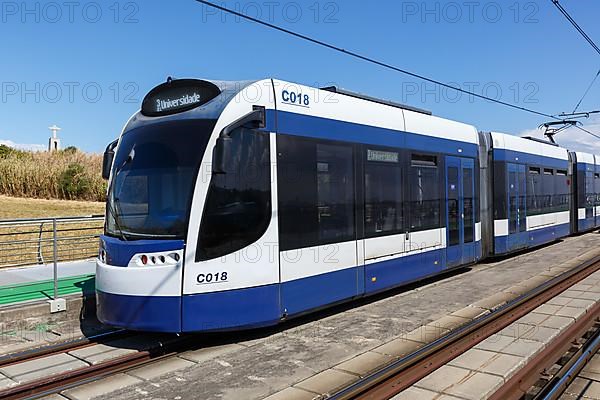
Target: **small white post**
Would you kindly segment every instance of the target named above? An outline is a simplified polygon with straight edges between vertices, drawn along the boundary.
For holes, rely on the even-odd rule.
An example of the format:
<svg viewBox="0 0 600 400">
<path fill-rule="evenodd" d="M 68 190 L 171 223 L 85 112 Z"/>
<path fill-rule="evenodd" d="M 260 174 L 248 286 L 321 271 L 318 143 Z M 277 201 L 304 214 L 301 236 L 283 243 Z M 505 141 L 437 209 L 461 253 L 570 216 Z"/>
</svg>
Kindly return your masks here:
<svg viewBox="0 0 600 400">
<path fill-rule="evenodd" d="M 57 221 L 55 217 L 53 220 L 53 280 L 54 288 L 53 299 L 49 301 L 51 310 L 50 309 L 51 313 L 61 312 L 66 310 L 66 300 L 58 298 L 58 264 L 57 256 L 58 258 L 57 225 Z"/>
</svg>

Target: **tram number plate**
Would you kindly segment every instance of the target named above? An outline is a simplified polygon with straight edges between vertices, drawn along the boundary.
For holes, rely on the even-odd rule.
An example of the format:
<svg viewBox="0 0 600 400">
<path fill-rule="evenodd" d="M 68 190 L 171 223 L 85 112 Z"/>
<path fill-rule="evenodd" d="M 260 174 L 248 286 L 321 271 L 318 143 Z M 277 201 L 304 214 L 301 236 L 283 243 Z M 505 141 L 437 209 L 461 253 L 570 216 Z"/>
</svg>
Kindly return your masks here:
<svg viewBox="0 0 600 400">
<path fill-rule="evenodd" d="M 299 92 L 284 90 L 281 92 L 282 102 L 287 104 L 305 107 L 310 107 L 310 99 L 309 95 Z"/>
<path fill-rule="evenodd" d="M 223 272 L 207 273 L 202 273 L 197 276 L 196 280 L 199 285 L 215 283 L 220 283 L 228 281 L 228 272 L 224 271 Z"/>
</svg>

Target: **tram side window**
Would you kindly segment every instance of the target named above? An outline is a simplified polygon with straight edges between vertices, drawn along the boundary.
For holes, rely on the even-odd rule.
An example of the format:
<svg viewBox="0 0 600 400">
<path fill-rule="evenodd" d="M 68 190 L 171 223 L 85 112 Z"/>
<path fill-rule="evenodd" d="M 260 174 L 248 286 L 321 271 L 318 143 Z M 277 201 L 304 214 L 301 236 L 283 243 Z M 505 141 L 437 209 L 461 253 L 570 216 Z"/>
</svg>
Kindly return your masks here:
<svg viewBox="0 0 600 400">
<path fill-rule="evenodd" d="M 278 182 L 280 247 L 282 251 L 300 248 L 346 241 L 355 239 L 354 164 L 352 146 L 333 142 L 311 140 L 282 135 L 278 137 Z"/>
<path fill-rule="evenodd" d="M 409 203 L 410 215 L 410 225 L 411 231 L 418 231 L 436 228 L 440 227 L 440 194 L 439 181 L 438 160 L 436 156 L 428 155 L 412 154 L 409 176 L 410 204 Z"/>
<path fill-rule="evenodd" d="M 541 171 L 540 167 L 529 167 L 527 182 L 527 195 L 528 199 L 527 206 L 527 215 L 533 215 L 540 214 L 542 209 L 541 203 L 543 196 L 542 192 Z"/>
<path fill-rule="evenodd" d="M 270 164 L 269 138 L 268 134 L 244 128 L 240 128 L 231 134 L 232 143 L 229 158 L 226 162 L 228 171 L 224 174 L 214 174 L 211 179 L 201 224 L 198 242 L 197 261 L 217 258 L 239 250 L 253 243 L 263 235 L 269 224 L 271 217 Z"/>
<path fill-rule="evenodd" d="M 586 210 L 586 218 L 593 218 L 594 216 L 595 196 L 594 174 L 591 172 L 585 172 L 586 200 L 585 206 Z"/>
<path fill-rule="evenodd" d="M 568 179 L 568 175 L 567 170 L 556 170 L 556 176 L 555 180 L 556 184 L 556 189 L 554 205 L 556 211 L 569 211 L 569 201 L 570 193 Z"/>
<path fill-rule="evenodd" d="M 317 163 L 317 215 L 319 227 L 318 232 L 318 239 L 319 243 L 339 242 L 354 239 L 354 191 L 353 148 L 348 146 L 324 144 L 318 143 L 316 147 Z"/>
<path fill-rule="evenodd" d="M 553 198 L 555 193 L 555 184 L 554 173 L 553 169 L 547 168 L 543 168 L 543 195 L 541 205 L 543 213 L 553 212 L 554 210 Z"/>
<path fill-rule="evenodd" d="M 366 152 L 365 175 L 365 233 L 367 237 L 374 237 L 402 232 L 403 222 L 401 173 L 399 151 L 377 150 L 369 148 Z"/>
</svg>

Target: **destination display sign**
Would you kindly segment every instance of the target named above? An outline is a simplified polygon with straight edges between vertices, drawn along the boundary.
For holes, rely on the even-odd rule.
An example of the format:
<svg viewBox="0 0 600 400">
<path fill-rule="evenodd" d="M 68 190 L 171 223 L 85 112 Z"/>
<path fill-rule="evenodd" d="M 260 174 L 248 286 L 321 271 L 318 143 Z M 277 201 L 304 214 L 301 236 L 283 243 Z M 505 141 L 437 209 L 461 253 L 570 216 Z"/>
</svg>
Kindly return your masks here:
<svg viewBox="0 0 600 400">
<path fill-rule="evenodd" d="M 367 149 L 367 160 L 370 161 L 384 162 L 399 163 L 399 153 L 395 152 L 383 151 Z"/>
<path fill-rule="evenodd" d="M 171 80 L 152 89 L 143 100 L 141 112 L 147 116 L 162 116 L 187 111 L 207 103 L 216 97 L 221 93 L 219 88 L 211 82 L 191 79 L 182 79 L 178 80 Z"/>
</svg>

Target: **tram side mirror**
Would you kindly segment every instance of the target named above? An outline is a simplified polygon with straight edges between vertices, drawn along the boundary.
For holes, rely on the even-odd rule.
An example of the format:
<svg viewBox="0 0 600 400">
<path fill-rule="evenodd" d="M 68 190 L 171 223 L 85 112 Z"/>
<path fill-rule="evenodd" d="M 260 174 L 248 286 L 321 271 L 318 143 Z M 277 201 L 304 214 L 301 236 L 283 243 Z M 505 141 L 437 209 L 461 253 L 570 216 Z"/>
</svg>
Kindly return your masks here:
<svg viewBox="0 0 600 400">
<path fill-rule="evenodd" d="M 106 180 L 109 179 L 115 153 L 114 150 L 118 143 L 117 139 L 108 145 L 103 155 L 102 172 L 102 178 Z"/>
<path fill-rule="evenodd" d="M 212 170 L 214 174 L 223 174 L 227 173 L 227 161 L 230 160 L 232 140 L 229 136 L 218 137 L 215 147 L 213 151 L 213 155 Z"/>
</svg>

